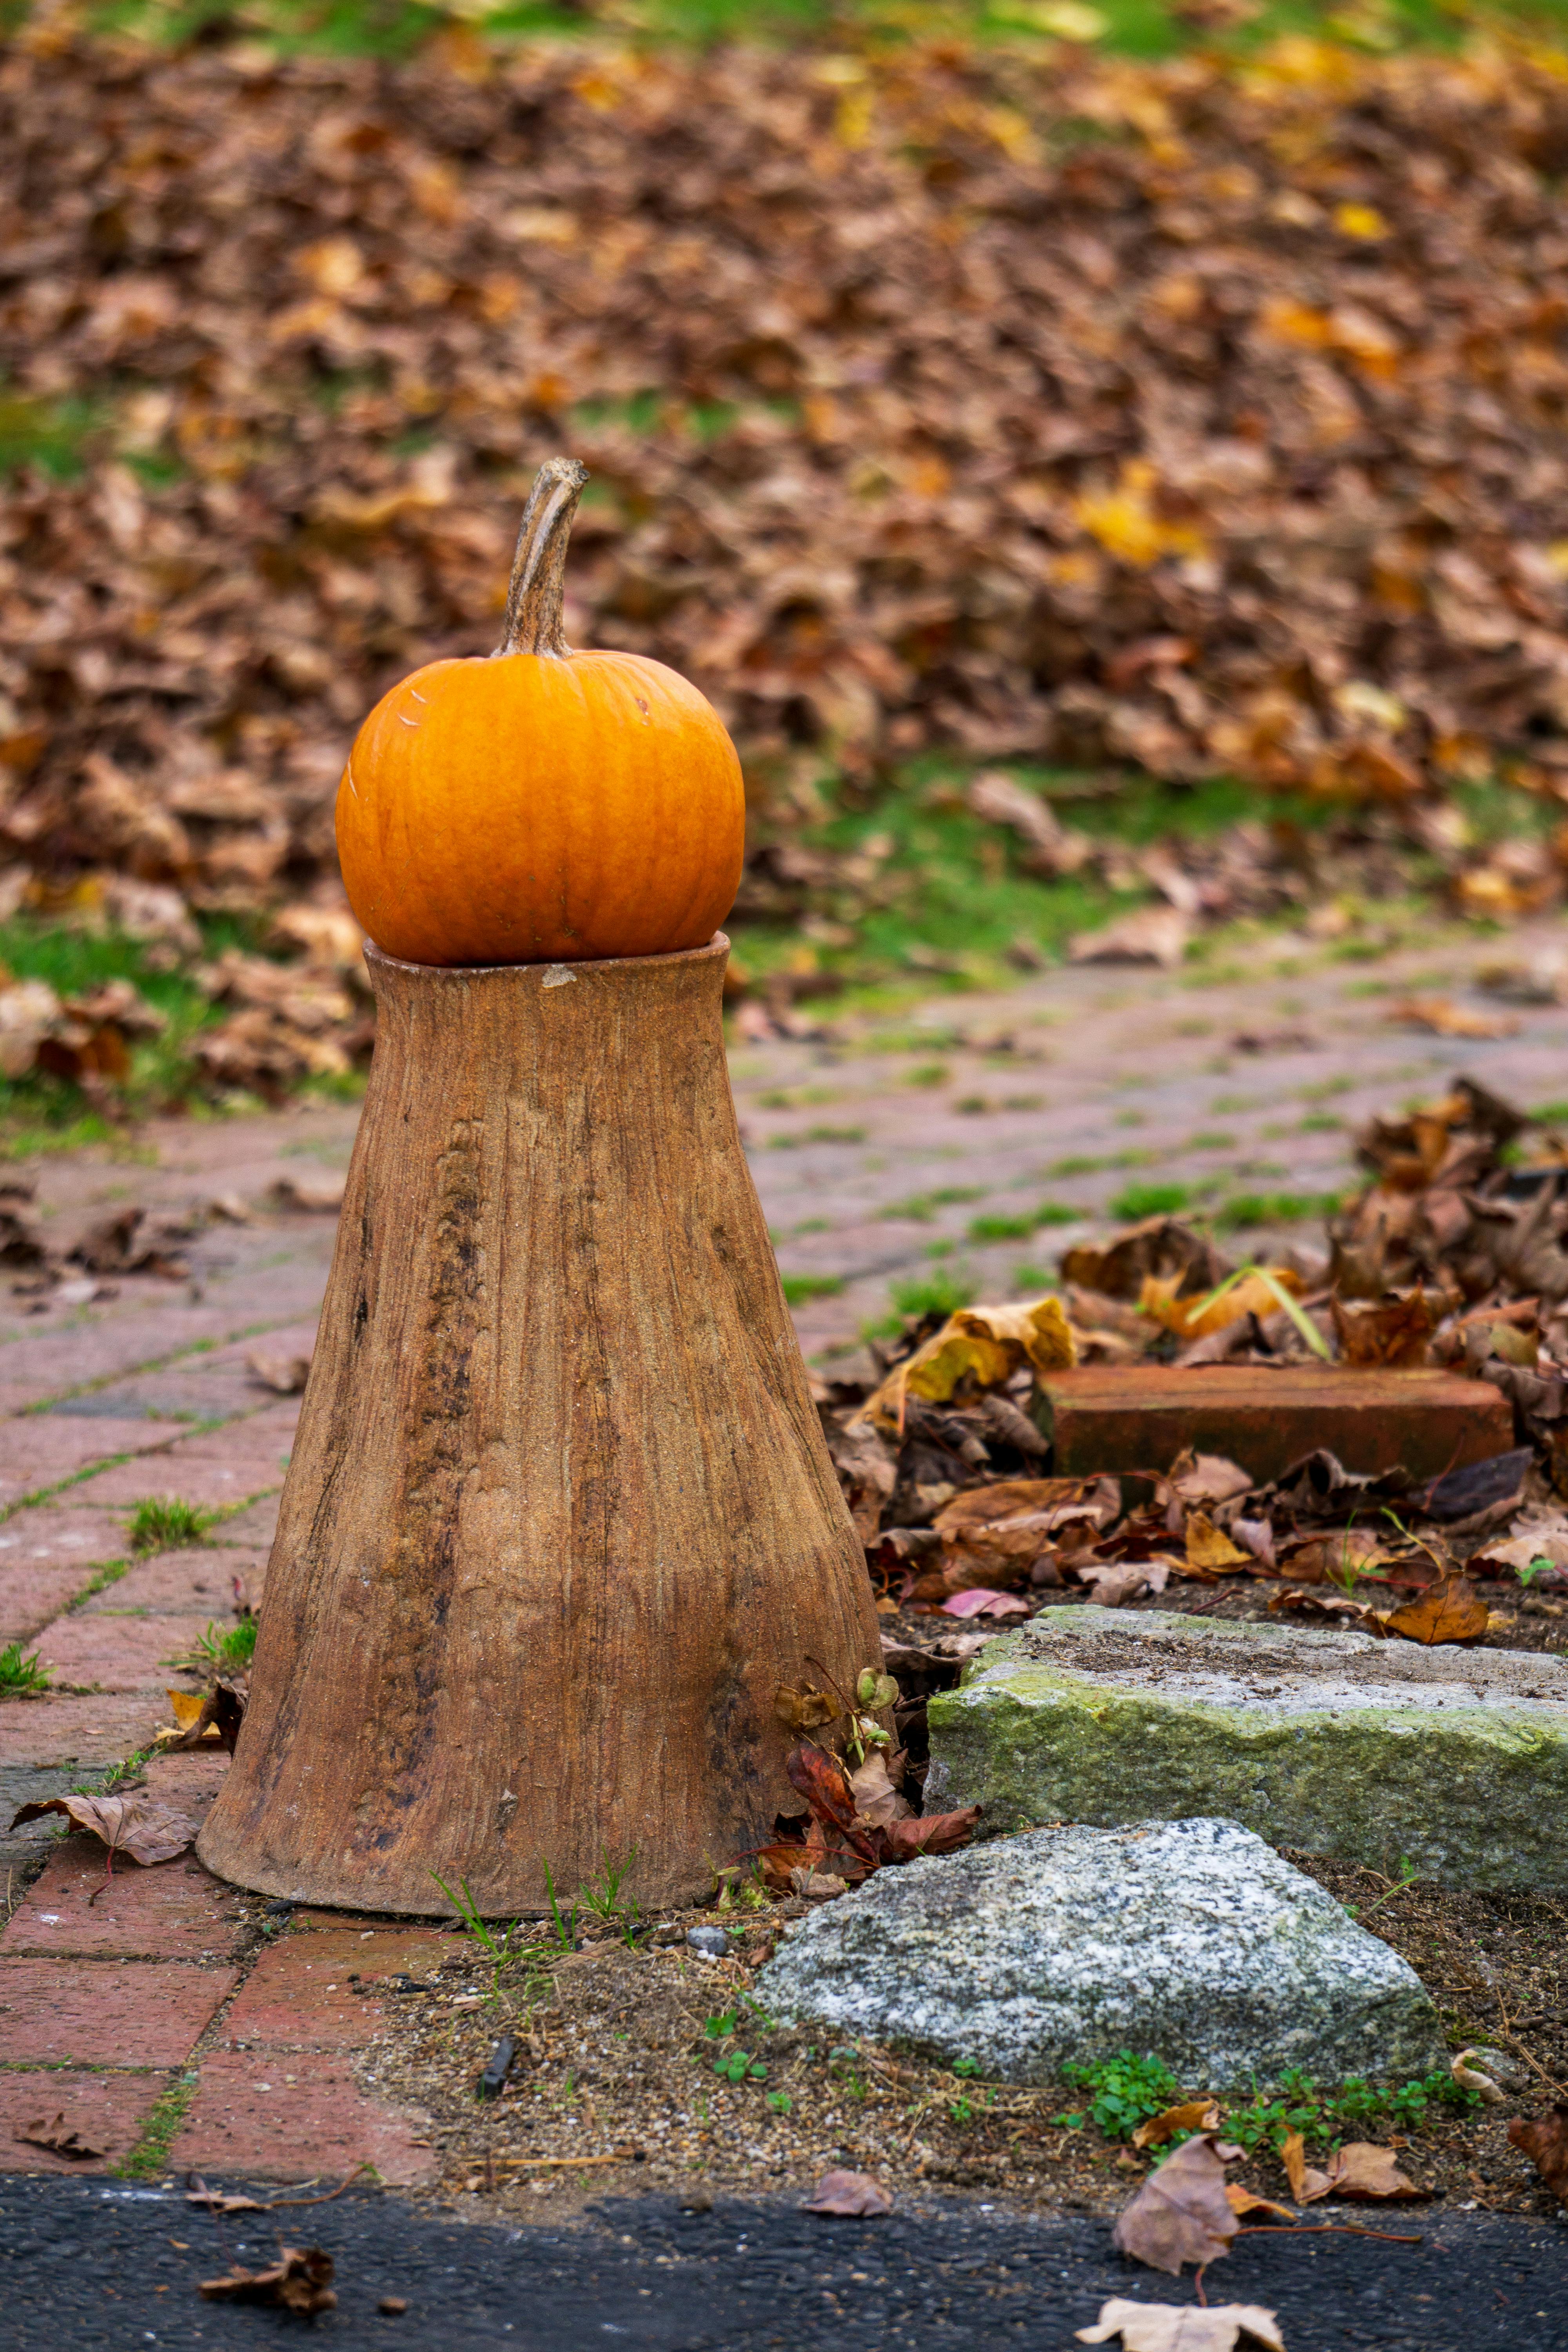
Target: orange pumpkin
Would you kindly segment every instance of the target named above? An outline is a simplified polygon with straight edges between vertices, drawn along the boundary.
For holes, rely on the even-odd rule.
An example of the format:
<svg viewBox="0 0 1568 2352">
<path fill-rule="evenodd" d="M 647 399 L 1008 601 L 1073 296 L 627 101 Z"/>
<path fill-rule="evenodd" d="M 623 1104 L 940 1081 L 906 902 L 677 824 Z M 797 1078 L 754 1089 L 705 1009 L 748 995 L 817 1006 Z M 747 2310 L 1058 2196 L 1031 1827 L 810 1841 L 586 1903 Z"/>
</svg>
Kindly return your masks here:
<svg viewBox="0 0 1568 2352">
<path fill-rule="evenodd" d="M 440 660 L 416 671 L 383 698 L 361 728 L 338 792 L 335 829 L 343 878 L 355 916 L 379 947 L 403 960 L 438 965 L 561 961 L 660 953 L 704 945 L 731 908 L 742 869 L 744 806 L 740 762 L 721 720 L 700 691 L 661 663 L 630 654 L 570 651 L 561 633 L 566 540 L 587 470 L 558 457 L 540 468 L 522 520 L 501 645 L 490 657 Z"/>
</svg>

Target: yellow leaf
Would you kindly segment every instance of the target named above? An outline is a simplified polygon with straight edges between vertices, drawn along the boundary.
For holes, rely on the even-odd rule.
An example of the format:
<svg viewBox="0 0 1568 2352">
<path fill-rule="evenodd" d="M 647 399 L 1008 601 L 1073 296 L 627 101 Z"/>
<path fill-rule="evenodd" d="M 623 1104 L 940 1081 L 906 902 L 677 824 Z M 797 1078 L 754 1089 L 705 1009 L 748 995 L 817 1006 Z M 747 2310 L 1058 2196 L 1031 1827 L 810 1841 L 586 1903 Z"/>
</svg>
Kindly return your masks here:
<svg viewBox="0 0 1568 2352">
<path fill-rule="evenodd" d="M 997 1387 L 1026 1363 L 1038 1372 L 1068 1368 L 1077 1360 L 1072 1334 L 1059 1299 L 1053 1295 L 1032 1301 L 958 1310 L 942 1328 L 891 1373 L 863 1409 L 873 1421 L 900 1426 L 906 1395 L 938 1403 L 949 1401 L 961 1381 L 969 1376 L 983 1389 Z"/>
<path fill-rule="evenodd" d="M 1266 1269 L 1275 1287 L 1259 1274 L 1249 1274 L 1231 1286 L 1218 1298 L 1180 1300 L 1176 1295 L 1183 1277 L 1145 1276 L 1140 1299 L 1140 1310 L 1184 1340 L 1196 1339 L 1223 1328 L 1250 1312 L 1262 1319 L 1280 1310 L 1279 1289 L 1298 1298 L 1304 1295 L 1305 1284 L 1291 1267 L 1278 1266 Z"/>
<path fill-rule="evenodd" d="M 1215 1526 L 1205 1514 L 1194 1512 L 1188 1517 L 1185 1532 L 1188 1569 L 1209 1574 L 1218 1574 L 1252 1565 L 1252 1555 L 1237 1547 L 1227 1535 Z"/>
<path fill-rule="evenodd" d="M 1206 551 L 1207 541 L 1204 534 L 1190 525 L 1167 521 L 1158 511 L 1152 495 L 1158 482 L 1152 467 L 1145 460 L 1130 460 L 1123 466 L 1121 485 L 1114 490 L 1080 496 L 1073 504 L 1079 523 L 1117 559 L 1140 568 L 1146 568 L 1168 555 L 1200 555 Z"/>
<path fill-rule="evenodd" d="M 1377 241 L 1390 234 L 1389 225 L 1374 206 L 1352 202 L 1344 202 L 1336 206 L 1332 216 L 1335 227 L 1343 235 L 1361 241 Z"/>
<path fill-rule="evenodd" d="M 1265 302 L 1258 315 L 1259 331 L 1272 339 L 1310 348 L 1326 348 L 1333 340 L 1333 330 L 1329 316 L 1289 297 L 1276 297 Z"/>
</svg>

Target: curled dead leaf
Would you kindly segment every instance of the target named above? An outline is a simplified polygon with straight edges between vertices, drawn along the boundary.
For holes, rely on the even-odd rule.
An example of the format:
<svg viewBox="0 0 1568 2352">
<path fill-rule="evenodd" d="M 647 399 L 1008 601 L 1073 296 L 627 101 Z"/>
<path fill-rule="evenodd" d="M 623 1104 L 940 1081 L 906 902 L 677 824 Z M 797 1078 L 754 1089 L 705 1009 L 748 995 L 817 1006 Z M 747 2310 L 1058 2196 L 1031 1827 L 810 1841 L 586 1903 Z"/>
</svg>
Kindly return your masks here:
<svg viewBox="0 0 1568 2352">
<path fill-rule="evenodd" d="M 1185 1531 L 1186 1560 L 1189 1571 L 1205 1576 L 1217 1576 L 1252 1570 L 1255 1556 L 1238 1546 L 1201 1511 L 1193 1511 L 1187 1518 Z"/>
<path fill-rule="evenodd" d="M 63 2108 L 51 2116 L 41 2116 L 16 2127 L 12 2136 L 17 2142 L 40 2148 L 73 2161 L 97 2160 L 110 2153 L 114 2143 L 105 2138 L 97 2126 L 76 2123 Z"/>
<path fill-rule="evenodd" d="M 1516 1034 L 1521 1024 L 1510 1015 L 1489 1013 L 1458 1005 L 1451 1000 L 1438 996 L 1413 996 L 1401 1000 L 1389 1008 L 1386 1017 L 1389 1022 L 1424 1029 L 1437 1035 L 1486 1040 L 1505 1038 Z"/>
<path fill-rule="evenodd" d="M 842 1703 L 836 1696 L 808 1684 L 799 1687 L 781 1685 L 774 1694 L 774 1713 L 794 1732 L 803 1733 L 820 1727 L 835 1720 L 845 1712 Z"/>
<path fill-rule="evenodd" d="M 1381 1617 L 1385 1632 L 1425 1644 L 1476 1643 L 1486 1634 L 1489 1620 L 1488 1605 L 1475 1587 L 1463 1575 L 1449 1575 Z"/>
<path fill-rule="evenodd" d="M 1477 2054 L 1473 2049 L 1467 2048 L 1451 2058 L 1449 2070 L 1453 2080 L 1462 2087 L 1477 2092 L 1485 2105 L 1506 2104 L 1507 2095 L 1490 2076 L 1468 2063 Z"/>
<path fill-rule="evenodd" d="M 300 2249 L 281 2246 L 278 2263 L 255 2273 L 237 2267 L 227 2276 L 200 2283 L 200 2294 L 206 2300 L 264 2305 L 283 2308 L 300 2317 L 311 2317 L 336 2307 L 337 2296 L 331 2284 L 335 2270 L 332 2257 L 320 2247 Z"/>
<path fill-rule="evenodd" d="M 1352 1366 L 1400 1368 L 1422 1367 L 1428 1360 L 1428 1343 L 1439 1319 L 1439 1307 L 1419 1286 L 1412 1293 L 1387 1292 L 1380 1300 L 1347 1303 L 1335 1294 L 1330 1304 L 1342 1360 Z"/>
<path fill-rule="evenodd" d="M 1255 2194 L 1237 2183 L 1227 2183 L 1226 2194 L 1233 2212 L 1240 2219 L 1254 2213 L 1262 2212 L 1269 2214 L 1283 2221 L 1294 2222 L 1298 2217 L 1291 2208 L 1278 2201 Z"/>
<path fill-rule="evenodd" d="M 878 2218 L 893 2210 L 893 2196 L 872 2177 L 847 2169 L 836 2169 L 825 2174 L 817 2183 L 812 2198 L 802 2204 L 800 2210 L 819 2214 L 845 2218 Z"/>
<path fill-rule="evenodd" d="M 1290 2133 L 1280 2150 L 1292 2196 L 1298 2204 L 1311 2204 L 1331 2196 L 1353 2201 L 1384 2201 L 1418 2200 L 1428 2194 L 1398 2169 L 1394 2149 L 1371 2143 L 1348 2143 L 1334 2150 L 1322 2171 L 1307 2165 L 1301 2134 Z"/>
<path fill-rule="evenodd" d="M 280 1394 L 288 1395 L 303 1392 L 312 1362 L 310 1355 L 272 1352 L 258 1349 L 248 1352 L 246 1359 L 247 1370 L 257 1381 Z"/>
<path fill-rule="evenodd" d="M 1510 2143 L 1531 2159 L 1546 2185 L 1563 2205 L 1568 2206 L 1568 2105 L 1558 2104 L 1545 2118 L 1511 2118 L 1507 2127 Z"/>
<path fill-rule="evenodd" d="M 1188 2137 L 1195 2133 L 1218 2131 L 1221 2121 L 1220 2108 L 1212 2099 L 1203 2097 L 1173 2106 L 1145 2121 L 1132 2134 L 1132 2143 L 1135 2147 L 1163 2147 L 1173 2138 Z"/>
<path fill-rule="evenodd" d="M 1206 2130 L 1186 2140 L 1145 2180 L 1114 2223 L 1113 2241 L 1119 2250 L 1135 2260 L 1176 2276 L 1188 2261 L 1200 2268 L 1226 2252 L 1238 2225 L 1226 2196 L 1225 2167 L 1218 2155 L 1215 2134 Z"/>
<path fill-rule="evenodd" d="M 68 1818 L 76 1827 L 98 1836 L 107 1847 L 110 1869 L 113 1856 L 121 1852 L 145 1867 L 165 1862 L 185 1851 L 195 1835 L 195 1823 L 174 1810 L 145 1797 L 100 1797 L 72 1794 L 23 1804 L 12 1818 L 12 1828 L 55 1812 Z"/>
<path fill-rule="evenodd" d="M 1203 2306 L 1142 2304 L 1120 2296 L 1103 2303 L 1096 2326 L 1075 2331 L 1075 2340 L 1087 2344 L 1102 2344 L 1120 2335 L 1124 2352 L 1237 2352 L 1237 2347 L 1250 2345 L 1263 2347 L 1263 2352 L 1287 2352 L 1275 2312 L 1265 2307 L 1235 2304 Z"/>
</svg>

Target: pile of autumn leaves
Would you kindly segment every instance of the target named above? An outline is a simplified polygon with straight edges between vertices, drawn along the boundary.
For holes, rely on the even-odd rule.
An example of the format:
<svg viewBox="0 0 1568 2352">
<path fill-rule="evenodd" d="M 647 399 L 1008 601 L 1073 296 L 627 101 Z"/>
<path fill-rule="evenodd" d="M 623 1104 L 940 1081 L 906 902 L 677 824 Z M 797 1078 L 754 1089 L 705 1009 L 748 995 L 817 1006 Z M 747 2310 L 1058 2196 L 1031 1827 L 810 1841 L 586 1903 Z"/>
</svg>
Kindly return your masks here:
<svg viewBox="0 0 1568 2352">
<path fill-rule="evenodd" d="M 712 696 L 741 742 L 759 824 L 743 908 L 843 919 L 893 889 L 882 845 L 841 860 L 803 845 L 829 773 L 863 796 L 919 751 L 1246 780 L 1336 796 L 1447 863 L 1463 904 L 1506 914 L 1557 890 L 1550 852 L 1473 848 L 1445 793 L 1456 779 L 1503 772 L 1550 802 L 1568 781 L 1568 459 L 1563 458 L 1563 235 L 1553 181 L 1568 151 L 1568 84 L 1560 58 L 1489 35 L 1458 57 L 1389 58 L 1292 38 L 1254 60 L 1130 65 L 1058 44 L 652 55 L 600 44 L 493 47 L 453 32 L 412 65 L 267 57 L 254 43 L 174 55 L 62 41 L 55 16 L 0 63 L 0 380 L 12 438 L 77 420 L 88 462 L 75 480 L 23 465 L 0 505 L 0 898 L 124 877 L 202 909 L 256 910 L 334 889 L 331 801 L 355 723 L 393 677 L 434 655 L 489 650 L 524 481 L 542 454 L 570 446 L 595 476 L 574 542 L 569 635 L 657 655 Z"/>
<path fill-rule="evenodd" d="M 1059 1294 L 930 1318 L 881 1352 L 884 1376 L 875 1390 L 847 1382 L 822 1391 L 820 1407 L 830 1453 L 885 1604 L 924 1614 L 930 1659 L 953 1658 L 960 1626 L 1025 1616 L 1065 1593 L 1116 1608 L 1182 1585 L 1258 1579 L 1272 1609 L 1345 1621 L 1372 1633 L 1431 1643 L 1482 1640 L 1489 1630 L 1486 1585 L 1568 1590 L 1568 1166 L 1552 1138 L 1533 1145 L 1526 1118 L 1473 1080 L 1458 1079 L 1448 1096 L 1411 1112 L 1371 1120 L 1357 1142 L 1370 1181 L 1329 1224 L 1327 1257 L 1299 1250 L 1267 1265 L 1232 1265 L 1206 1235 L 1172 1217 L 1156 1217 L 1065 1253 Z M 1031 1411 L 1038 1383 L 1071 1362 L 1276 1365 L 1290 1359 L 1373 1368 L 1445 1367 L 1484 1380 L 1509 1400 L 1519 1443 L 1489 1462 L 1421 1482 L 1395 1464 L 1355 1473 L 1321 1449 L 1265 1481 L 1224 1456 L 1187 1452 L 1159 1476 L 1047 1476 L 1048 1445 Z"/>
</svg>

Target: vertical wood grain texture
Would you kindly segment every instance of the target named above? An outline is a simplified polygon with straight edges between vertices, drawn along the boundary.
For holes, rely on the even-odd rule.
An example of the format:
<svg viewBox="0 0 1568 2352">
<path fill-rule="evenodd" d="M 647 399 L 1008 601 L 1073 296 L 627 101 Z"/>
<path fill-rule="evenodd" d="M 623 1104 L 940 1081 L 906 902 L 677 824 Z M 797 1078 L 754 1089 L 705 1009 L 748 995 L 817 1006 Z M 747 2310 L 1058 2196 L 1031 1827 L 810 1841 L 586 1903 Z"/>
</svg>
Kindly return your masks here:
<svg viewBox="0 0 1568 2352">
<path fill-rule="evenodd" d="M 446 1908 L 430 1874 L 464 1878 L 490 1916 L 545 1907 L 544 1864 L 568 1891 L 637 1849 L 631 1890 L 647 1903 L 689 1899 L 795 1807 L 773 1695 L 814 1654 L 844 1683 L 880 1654 L 864 1561 L 826 1452 L 733 1113 L 720 1022 L 725 939 L 701 950 L 644 959 L 468 970 L 415 966 L 370 951 L 379 1015 L 375 1055 L 268 1580 L 246 1726 L 198 1852 L 224 1877 L 295 1899 L 418 1914 Z"/>
</svg>

